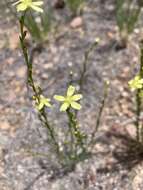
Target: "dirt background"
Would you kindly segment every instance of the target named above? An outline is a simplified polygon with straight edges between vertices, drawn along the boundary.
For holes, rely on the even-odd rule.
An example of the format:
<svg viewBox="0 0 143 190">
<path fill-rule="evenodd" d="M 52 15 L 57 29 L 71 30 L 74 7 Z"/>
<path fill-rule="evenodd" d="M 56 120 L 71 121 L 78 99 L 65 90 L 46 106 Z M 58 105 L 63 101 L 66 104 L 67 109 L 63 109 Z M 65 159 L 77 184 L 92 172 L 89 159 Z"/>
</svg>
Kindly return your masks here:
<svg viewBox="0 0 143 190">
<path fill-rule="evenodd" d="M 131 152 L 129 148 L 134 141 L 135 133 L 134 121 L 135 117 L 134 114 L 135 108 L 134 97 L 128 86 L 128 82 L 134 75 L 138 69 L 139 64 L 139 49 L 138 44 L 143 35 L 142 18 L 129 39 L 128 47 L 119 51 L 116 50 L 118 35 L 118 29 L 116 25 L 115 14 L 115 2 L 111 0 L 106 1 L 102 0 L 90 0 L 86 5 L 83 12 L 81 25 L 77 27 L 71 27 L 71 22 L 66 9 L 54 10 L 54 14 L 59 27 L 55 38 L 49 37 L 49 43 L 44 45 L 41 53 L 35 54 L 34 65 L 34 76 L 37 83 L 41 85 L 44 90 L 44 94 L 51 97 L 55 94 L 64 94 L 69 80 L 69 74 L 72 69 L 73 73 L 73 82 L 77 88 L 85 52 L 97 37 L 101 40 L 90 57 L 83 89 L 82 109 L 78 115 L 81 127 L 90 134 L 94 129 L 99 108 L 103 95 L 103 85 L 105 80 L 110 80 L 110 88 L 100 127 L 96 137 L 96 143 L 93 149 L 93 155 L 89 158 L 77 164 L 74 170 L 70 172 L 65 172 L 62 168 L 58 168 L 54 155 L 50 154 L 45 129 L 43 129 L 38 120 L 36 113 L 29 100 L 26 85 L 26 69 L 19 46 L 18 37 L 18 23 L 12 19 L 1 15 L 0 24 L 0 190 L 86 190 L 143 190 L 143 172 L 142 155 L 137 148 Z M 63 129 L 66 125 L 65 115 L 58 111 L 59 105 L 56 105 L 51 111 L 47 110 L 51 122 L 58 126 L 62 136 Z M 29 149 L 33 151 L 46 153 L 48 157 L 34 156 L 27 153 Z"/>
</svg>

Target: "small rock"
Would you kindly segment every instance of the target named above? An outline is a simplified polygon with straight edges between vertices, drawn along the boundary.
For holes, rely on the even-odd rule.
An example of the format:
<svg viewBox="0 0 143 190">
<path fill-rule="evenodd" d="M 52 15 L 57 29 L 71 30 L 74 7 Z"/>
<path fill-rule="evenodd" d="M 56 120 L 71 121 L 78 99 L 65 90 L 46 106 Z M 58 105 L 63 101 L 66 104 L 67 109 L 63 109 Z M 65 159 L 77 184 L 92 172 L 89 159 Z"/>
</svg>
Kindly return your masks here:
<svg viewBox="0 0 143 190">
<path fill-rule="evenodd" d="M 75 29 L 76 28 L 81 27 L 83 23 L 83 19 L 81 17 L 77 17 L 75 18 L 71 21 L 70 26 Z"/>
<path fill-rule="evenodd" d="M 138 28 L 135 28 L 134 31 L 136 34 L 140 34 L 138 33 L 140 32 Z"/>
<path fill-rule="evenodd" d="M 129 134 L 132 138 L 135 138 L 136 134 L 136 127 L 132 124 L 128 124 L 126 127 L 126 129 Z"/>
<path fill-rule="evenodd" d="M 48 63 L 43 65 L 43 68 L 46 69 L 51 69 L 53 67 L 53 63 L 51 62 Z"/>
<path fill-rule="evenodd" d="M 9 57 L 11 58 L 8 58 L 4 61 L 6 61 L 6 64 L 11 65 L 15 63 L 15 61 L 13 57 Z"/>
<path fill-rule="evenodd" d="M 107 36 L 111 39 L 114 39 L 114 33 L 110 32 L 107 32 Z"/>
<path fill-rule="evenodd" d="M 42 73 L 41 78 L 44 79 L 48 79 L 48 77 L 49 77 L 47 73 Z"/>
<path fill-rule="evenodd" d="M 9 130 L 11 127 L 11 125 L 6 121 L 2 121 L 4 122 L 0 122 L 0 129 L 5 130 Z"/>
<path fill-rule="evenodd" d="M 6 146 L 9 141 L 9 137 L 4 134 L 0 133 L 0 145 L 2 148 Z"/>
<path fill-rule="evenodd" d="M 9 43 L 9 48 L 13 50 L 17 49 L 19 45 L 19 33 L 15 32 L 14 31 L 11 35 L 10 33 L 11 38 L 10 36 Z"/>
<path fill-rule="evenodd" d="M 24 66 L 22 66 L 18 68 L 17 71 L 17 76 L 20 78 L 24 78 L 25 75 L 26 77 L 26 67 Z"/>
</svg>

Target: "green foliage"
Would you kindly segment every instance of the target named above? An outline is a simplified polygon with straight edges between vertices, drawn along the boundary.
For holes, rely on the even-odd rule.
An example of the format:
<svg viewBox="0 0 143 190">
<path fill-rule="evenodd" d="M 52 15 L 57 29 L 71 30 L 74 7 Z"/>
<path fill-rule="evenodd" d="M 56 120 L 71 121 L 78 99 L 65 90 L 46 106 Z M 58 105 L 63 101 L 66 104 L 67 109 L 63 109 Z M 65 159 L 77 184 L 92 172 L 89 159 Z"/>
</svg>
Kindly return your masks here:
<svg viewBox="0 0 143 190">
<path fill-rule="evenodd" d="M 66 0 L 66 2 L 73 15 L 75 16 L 81 13 L 83 6 L 83 5 L 85 1 L 86 0 Z"/>
<path fill-rule="evenodd" d="M 44 12 L 41 14 L 38 12 L 33 12 L 31 8 L 30 10 L 28 7 L 27 13 L 27 17 L 26 15 L 24 23 L 29 32 L 30 33 L 33 40 L 38 43 L 41 42 L 47 41 L 49 32 L 52 30 L 53 24 L 52 12 L 50 8 L 45 8 Z M 1 17 L 5 17 L 12 20 L 11 18 L 13 17 L 13 19 L 17 20 L 18 18 L 18 14 L 14 6 L 11 6 L 12 3 L 13 5 L 15 1 L 13 0 L 10 1 L 6 0 L 1 0 L 0 2 L 0 6 L 1 10 L 0 11 L 0 15 Z M 41 9 L 40 9 L 41 11 L 43 10 Z M 5 11 L 6 10 L 8 11 Z"/>
<path fill-rule="evenodd" d="M 127 41 L 128 37 L 129 34 L 132 33 L 138 20 L 141 10 L 141 6 L 137 3 L 135 4 L 133 0 L 116 0 L 116 17 L 117 25 L 118 25 L 121 37 L 121 40 L 123 40 Z"/>
<path fill-rule="evenodd" d="M 34 12 L 29 11 L 26 18 L 25 19 L 25 25 L 30 33 L 33 39 L 37 42 L 46 41 L 48 37 L 48 34 L 51 30 L 52 24 L 51 11 L 49 10 L 45 10 L 43 14 L 38 15 L 38 16 L 33 13 Z"/>
</svg>

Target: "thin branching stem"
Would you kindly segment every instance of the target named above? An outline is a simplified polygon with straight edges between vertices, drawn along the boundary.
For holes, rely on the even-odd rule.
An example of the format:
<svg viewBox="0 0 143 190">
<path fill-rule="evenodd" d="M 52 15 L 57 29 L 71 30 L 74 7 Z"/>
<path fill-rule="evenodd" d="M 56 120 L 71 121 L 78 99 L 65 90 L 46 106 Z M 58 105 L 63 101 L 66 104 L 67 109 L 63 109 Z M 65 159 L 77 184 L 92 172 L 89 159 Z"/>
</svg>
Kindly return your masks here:
<svg viewBox="0 0 143 190">
<path fill-rule="evenodd" d="M 137 141 L 140 141 L 140 137 L 142 142 L 143 140 L 143 133 L 142 135 L 143 129 L 143 124 L 141 125 L 141 129 L 140 128 L 140 117 L 141 113 L 142 97 L 141 98 L 140 94 L 143 89 L 139 89 L 137 90 L 136 99 L 136 107 L 137 105 L 136 112 L 136 121 L 135 125 L 136 123 L 137 133 L 136 135 Z M 140 46 L 140 70 L 139 74 L 141 79 L 143 79 L 143 41 L 141 41 Z M 141 135 L 140 133 L 140 129 L 141 131 Z"/>
<path fill-rule="evenodd" d="M 95 144 L 93 143 L 95 136 L 95 135 L 99 128 L 101 121 L 102 114 L 105 106 L 105 102 L 107 98 L 108 94 L 109 84 L 110 83 L 106 81 L 104 85 L 104 92 L 103 99 L 102 99 L 98 114 L 95 127 L 94 131 L 92 132 L 90 144 Z"/>
<path fill-rule="evenodd" d="M 78 145 L 82 150 L 82 152 L 85 151 L 84 144 L 83 140 L 84 136 L 79 129 L 78 123 L 76 117 L 76 115 L 69 109 L 67 109 L 67 114 L 69 121 L 69 129 L 71 134 L 71 138 L 76 140 L 75 141 L 75 143 L 73 140 L 75 150 L 74 153 L 75 151 L 75 156 L 77 156 L 77 151 Z"/>
<path fill-rule="evenodd" d="M 81 73 L 81 75 L 79 81 L 80 91 L 82 91 L 84 82 L 87 69 L 87 67 L 89 60 L 91 54 L 98 43 L 98 40 L 97 40 L 92 44 L 91 44 L 87 51 L 84 53 L 84 57 L 83 64 L 82 63 L 83 67 Z"/>
<path fill-rule="evenodd" d="M 141 102 L 140 93 L 140 89 L 138 89 L 136 95 L 136 119 L 135 123 L 136 129 L 136 140 L 139 141 L 140 141 L 140 121 L 141 107 Z"/>
<path fill-rule="evenodd" d="M 40 95 L 39 88 L 37 88 L 34 82 L 33 77 L 33 73 L 32 62 L 30 62 L 30 59 L 28 55 L 28 50 L 25 42 L 26 34 L 27 33 L 24 29 L 24 22 L 26 14 L 26 10 L 23 15 L 21 17 L 19 21 L 20 23 L 20 41 L 23 54 L 27 68 L 27 78 L 28 78 L 27 82 L 28 84 L 32 89 L 34 93 L 34 95 L 38 101 L 39 104 L 40 100 Z M 59 154 L 60 153 L 59 148 L 59 146 L 56 140 L 54 131 L 52 127 L 51 127 L 47 118 L 46 112 L 45 111 L 45 107 L 43 107 L 42 110 L 39 111 L 39 117 L 41 121 L 48 130 L 48 131 L 53 142 L 56 148 L 56 152 Z"/>
</svg>

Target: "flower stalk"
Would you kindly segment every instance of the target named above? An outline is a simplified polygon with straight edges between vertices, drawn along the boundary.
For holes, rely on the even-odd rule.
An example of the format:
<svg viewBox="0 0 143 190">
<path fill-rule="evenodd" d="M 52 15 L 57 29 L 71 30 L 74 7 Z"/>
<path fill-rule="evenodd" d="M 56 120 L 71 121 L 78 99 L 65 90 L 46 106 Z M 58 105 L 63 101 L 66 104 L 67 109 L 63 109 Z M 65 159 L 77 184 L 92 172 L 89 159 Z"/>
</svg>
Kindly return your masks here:
<svg viewBox="0 0 143 190">
<path fill-rule="evenodd" d="M 142 88 L 137 90 L 136 98 L 137 104 L 137 140 L 140 140 L 143 144 L 143 121 L 141 124 L 141 130 L 140 128 L 140 121 L 139 123 L 140 119 L 141 112 L 142 108 L 141 110 L 142 102 L 142 98 L 143 86 L 142 84 Z M 140 70 L 139 75 L 140 73 L 140 77 L 143 81 L 143 41 L 141 41 L 140 46 L 140 52 L 141 56 L 140 57 Z M 139 132 L 140 129 L 141 131 Z M 141 141 L 140 139 L 141 137 Z"/>
<path fill-rule="evenodd" d="M 50 134 L 51 139 L 53 142 L 54 143 L 57 154 L 59 154 L 60 153 L 59 148 L 59 146 L 57 142 L 55 137 L 55 133 L 53 129 L 50 125 L 48 120 L 47 117 L 45 109 L 46 104 L 50 103 L 46 101 L 50 100 L 48 99 L 44 99 L 42 95 L 43 100 L 45 100 L 45 104 L 42 102 L 43 103 L 41 107 L 41 93 L 41 92 L 40 88 L 35 85 L 33 78 L 33 74 L 32 61 L 31 63 L 28 54 L 28 48 L 27 48 L 25 40 L 27 31 L 24 30 L 24 22 L 26 14 L 26 10 L 19 20 L 20 26 L 20 38 L 19 36 L 22 51 L 23 53 L 24 58 L 27 68 L 27 83 L 32 89 L 34 93 L 34 96 L 33 96 L 36 101 L 36 102 L 40 107 L 41 108 L 36 110 L 38 110 L 38 114 L 39 118 L 42 123 L 48 130 L 49 136 Z"/>
<path fill-rule="evenodd" d="M 94 49 L 98 44 L 100 40 L 101 39 L 97 38 L 95 40 L 86 51 L 84 54 L 84 59 L 82 64 L 83 66 L 81 73 L 81 75 L 79 81 L 80 91 L 82 91 L 84 82 L 87 69 L 87 67 L 89 60 L 90 56 Z"/>
<path fill-rule="evenodd" d="M 71 141 L 74 141 L 70 143 L 72 143 L 72 149 L 73 151 L 71 152 L 74 152 L 74 157 L 76 160 L 78 156 L 77 152 L 79 147 L 80 149 L 81 147 L 81 153 L 85 152 L 84 142 L 85 136 L 80 130 L 78 124 L 76 116 L 70 109 L 67 109 L 66 112 L 68 117 L 69 123 L 68 123 L 71 139 Z"/>
<path fill-rule="evenodd" d="M 143 43 L 141 40 L 140 47 L 140 68 L 139 73 L 133 78 L 135 79 L 130 80 L 129 83 L 130 88 L 134 91 L 135 89 L 136 91 L 136 119 L 135 123 L 136 129 L 136 139 L 138 142 L 142 142 L 143 144 L 143 123 L 141 123 L 140 119 L 142 108 L 143 89 Z"/>
</svg>

